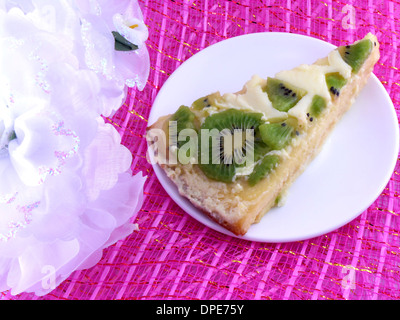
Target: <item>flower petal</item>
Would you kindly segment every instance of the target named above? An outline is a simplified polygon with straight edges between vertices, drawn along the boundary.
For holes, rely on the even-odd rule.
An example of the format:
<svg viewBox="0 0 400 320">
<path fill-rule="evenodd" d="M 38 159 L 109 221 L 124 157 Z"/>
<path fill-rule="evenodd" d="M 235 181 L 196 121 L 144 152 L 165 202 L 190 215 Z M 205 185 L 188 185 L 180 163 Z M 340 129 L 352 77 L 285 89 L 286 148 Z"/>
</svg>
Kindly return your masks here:
<svg viewBox="0 0 400 320">
<path fill-rule="evenodd" d="M 132 159 L 132 155 L 129 150 L 120 144 L 121 138 L 117 131 L 109 124 L 105 124 L 102 119 L 99 119 L 98 133 L 92 144 L 87 147 L 84 154 L 85 160 L 85 164 L 82 170 L 83 175 L 86 182 L 87 194 L 88 198 L 92 201 L 97 198 L 101 190 L 107 190 L 112 188 L 118 180 L 118 174 L 124 172 L 129 169 Z"/>
<path fill-rule="evenodd" d="M 31 186 L 42 184 L 48 175 L 57 175 L 61 173 L 63 165 L 68 158 L 72 157 L 78 152 L 80 140 L 75 132 L 65 127 L 63 121 L 58 119 L 52 114 L 40 110 L 34 109 L 22 115 L 15 120 L 14 129 L 18 138 L 10 142 L 9 147 L 10 158 L 16 171 L 20 178 L 26 185 Z"/>
</svg>

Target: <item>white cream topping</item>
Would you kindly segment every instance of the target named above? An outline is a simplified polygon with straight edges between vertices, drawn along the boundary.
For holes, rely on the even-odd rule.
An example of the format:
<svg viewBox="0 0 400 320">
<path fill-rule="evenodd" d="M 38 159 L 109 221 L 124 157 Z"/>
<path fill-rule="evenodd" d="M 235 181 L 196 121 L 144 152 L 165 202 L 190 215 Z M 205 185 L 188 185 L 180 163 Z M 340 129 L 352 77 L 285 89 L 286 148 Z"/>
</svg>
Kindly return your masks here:
<svg viewBox="0 0 400 320">
<path fill-rule="evenodd" d="M 341 56 L 338 50 L 333 50 L 328 56 L 329 65 L 328 66 L 324 66 L 324 71 L 325 73 L 338 72 L 346 79 L 350 78 L 352 74 L 352 70 L 351 66 L 346 63 Z"/>
<path fill-rule="evenodd" d="M 287 114 L 278 110 L 273 107 L 271 102 L 268 97 L 267 93 L 262 90 L 266 86 L 267 80 L 262 78 L 255 74 L 244 86 L 244 90 L 239 93 L 227 93 L 222 96 L 223 103 L 217 103 L 221 106 L 227 108 L 237 108 L 251 111 L 256 112 L 260 112 L 264 114 L 264 120 L 281 119 L 287 119 Z"/>
<path fill-rule="evenodd" d="M 297 118 L 300 126 L 305 126 L 308 120 L 307 118 L 307 114 L 309 110 L 314 94 L 312 93 L 308 93 L 292 108 L 288 111 L 288 114 L 293 117 Z"/>
<path fill-rule="evenodd" d="M 342 58 L 338 50 L 333 50 L 328 56 L 328 65 L 301 65 L 291 70 L 283 71 L 276 74 L 276 78 L 308 91 L 307 94 L 292 108 L 288 112 L 289 115 L 297 118 L 300 124 L 306 125 L 307 121 L 307 114 L 311 105 L 311 102 L 314 95 L 318 95 L 326 99 L 328 107 L 331 102 L 331 96 L 328 88 L 326 84 L 325 75 L 329 73 L 340 73 L 346 80 L 352 75 L 352 69 Z"/>
<path fill-rule="evenodd" d="M 326 99 L 326 100 L 330 100 L 330 94 L 326 84 L 324 69 L 325 66 L 315 65 L 307 65 L 303 64 L 291 70 L 287 70 L 277 73 L 275 77 L 280 80 L 289 83 L 294 86 L 301 88 L 307 91 L 307 94 L 311 94 L 313 95 L 317 94 Z"/>
<path fill-rule="evenodd" d="M 305 125 L 308 120 L 306 115 L 309 111 L 314 94 L 325 98 L 328 108 L 332 101 L 331 95 L 326 84 L 325 75 L 328 73 L 338 73 L 346 79 L 350 78 L 352 74 L 352 69 L 342 58 L 338 50 L 333 50 L 328 56 L 326 60 L 326 64 L 318 64 L 308 65 L 304 64 L 292 69 L 279 72 L 274 77 L 299 88 L 304 89 L 307 93 L 296 105 L 287 112 L 282 112 L 274 108 L 266 93 L 263 89 L 267 85 L 267 80 L 255 75 L 248 81 L 240 92 L 236 93 L 227 93 L 222 96 L 222 99 L 217 99 L 216 104 L 217 108 L 234 108 L 256 112 L 260 112 L 264 114 L 263 120 L 284 120 L 289 116 L 297 118 L 300 124 Z"/>
</svg>

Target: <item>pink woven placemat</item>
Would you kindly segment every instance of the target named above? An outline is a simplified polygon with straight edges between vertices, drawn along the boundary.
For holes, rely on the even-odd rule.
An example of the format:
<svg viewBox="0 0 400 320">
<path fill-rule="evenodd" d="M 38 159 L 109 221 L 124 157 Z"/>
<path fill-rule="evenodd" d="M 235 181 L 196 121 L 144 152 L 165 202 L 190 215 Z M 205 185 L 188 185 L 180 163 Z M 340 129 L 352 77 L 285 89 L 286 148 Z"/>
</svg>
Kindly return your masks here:
<svg viewBox="0 0 400 320">
<path fill-rule="evenodd" d="M 188 215 L 175 204 L 163 189 L 146 159 L 147 144 L 143 136 L 152 104 L 160 88 L 170 75 L 186 60 L 209 45 L 234 36 L 257 32 L 287 32 L 307 35 L 340 45 L 364 36 L 368 32 L 375 32 L 381 44 L 381 58 L 373 72 L 387 89 L 399 116 L 400 110 L 400 52 L 398 48 L 400 27 L 400 3 L 396 1 L 353 1 L 347 4 L 340 1 L 331 1 L 215 0 L 139 0 L 150 34 L 148 45 L 152 66 L 148 82 L 144 91 L 131 90 L 126 102 L 115 116 L 106 120 L 115 125 L 122 135 L 122 143 L 130 149 L 134 156 L 132 167 L 135 173 L 141 171 L 149 177 L 144 190 L 145 202 L 134 221 L 140 225 L 140 230 L 105 250 L 102 260 L 94 268 L 74 273 L 50 294 L 40 298 L 30 294 L 24 294 L 14 297 L 4 292 L 2 299 L 244 299 L 293 299 L 400 299 L 400 166 L 399 161 L 387 186 L 377 200 L 354 221 L 333 232 L 310 240 L 281 244 L 268 244 L 241 240 L 223 235 L 202 225 Z M 355 13 L 355 28 L 349 27 L 351 10 Z"/>
</svg>

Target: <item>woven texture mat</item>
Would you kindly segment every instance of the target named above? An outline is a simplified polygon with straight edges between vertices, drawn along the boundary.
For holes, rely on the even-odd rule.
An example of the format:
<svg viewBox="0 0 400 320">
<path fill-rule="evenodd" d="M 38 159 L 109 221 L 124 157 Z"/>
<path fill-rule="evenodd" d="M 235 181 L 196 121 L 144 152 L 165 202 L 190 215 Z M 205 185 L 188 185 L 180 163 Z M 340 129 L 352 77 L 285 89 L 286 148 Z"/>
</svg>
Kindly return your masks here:
<svg viewBox="0 0 400 320">
<path fill-rule="evenodd" d="M 93 268 L 75 273 L 53 291 L 40 299 L 269 299 L 277 300 L 286 299 L 400 299 L 400 165 L 398 161 L 389 183 L 376 201 L 356 219 L 336 231 L 310 240 L 280 244 L 267 244 L 242 240 L 223 235 L 204 226 L 193 219 L 175 204 L 159 183 L 150 164 L 146 160 L 147 141 L 143 137 L 152 104 L 159 90 L 171 74 L 186 60 L 206 47 L 230 37 L 257 32 L 287 32 L 307 35 L 338 45 L 346 44 L 371 32 L 376 34 L 381 44 L 381 58 L 373 71 L 386 88 L 399 115 L 400 109 L 400 42 L 400 3 L 396 1 L 354 1 L 348 4 L 340 1 L 323 1 L 215 0 L 139 0 L 150 34 L 148 44 L 152 66 L 149 79 L 144 91 L 131 90 L 126 102 L 113 118 L 106 119 L 120 131 L 123 143 L 132 151 L 134 158 L 132 166 L 134 173 L 141 171 L 149 177 L 144 189 L 145 203 L 135 219 L 141 230 L 105 250 L 102 260 Z M 348 28 L 348 10 L 355 11 L 355 28 Z M 12 299 L 39 299 L 29 293 L 14 297 L 2 297 Z"/>
</svg>

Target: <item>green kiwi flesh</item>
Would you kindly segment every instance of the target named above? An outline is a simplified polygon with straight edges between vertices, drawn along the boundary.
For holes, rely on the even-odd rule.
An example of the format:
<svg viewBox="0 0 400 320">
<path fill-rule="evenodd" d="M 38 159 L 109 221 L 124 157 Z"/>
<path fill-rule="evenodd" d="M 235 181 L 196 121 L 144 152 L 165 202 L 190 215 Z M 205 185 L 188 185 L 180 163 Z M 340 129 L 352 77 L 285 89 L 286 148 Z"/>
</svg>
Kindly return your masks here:
<svg viewBox="0 0 400 320">
<path fill-rule="evenodd" d="M 257 129 L 259 125 L 263 122 L 261 119 L 263 115 L 262 113 L 245 112 L 241 110 L 235 109 L 228 109 L 221 112 L 213 114 L 205 119 L 204 124 L 200 127 L 203 129 L 217 129 L 221 131 L 225 129 L 239 129 L 243 130 L 250 129 Z"/>
<path fill-rule="evenodd" d="M 196 110 L 202 110 L 202 109 L 210 107 L 211 105 L 207 96 L 206 96 L 198 99 L 193 102 L 192 107 Z"/>
<path fill-rule="evenodd" d="M 199 167 L 208 178 L 215 180 L 225 182 L 232 182 L 236 174 L 236 169 L 244 164 L 235 163 L 234 154 L 237 151 L 244 154 L 247 152 L 255 152 L 255 158 L 259 152 L 266 152 L 260 142 L 254 140 L 254 150 L 246 150 L 246 145 L 242 144 L 238 150 L 233 148 L 229 155 L 224 148 L 224 135 L 221 133 L 227 131 L 232 134 L 236 131 L 242 131 L 244 137 L 247 129 L 252 129 L 255 133 L 258 129 L 259 125 L 263 123 L 261 113 L 252 113 L 234 109 L 226 109 L 228 110 L 213 114 L 207 117 L 201 127 L 201 129 L 206 129 L 210 130 L 217 129 L 219 134 L 215 139 L 219 139 L 219 144 L 214 145 L 213 141 L 213 137 L 209 136 L 208 145 L 201 142 L 202 136 L 199 137 L 200 145 L 200 156 Z M 220 159 L 213 159 L 213 154 L 217 154 Z M 208 161 L 201 161 L 201 159 L 208 159 Z M 220 150 L 215 150 L 216 146 Z"/>
<path fill-rule="evenodd" d="M 278 150 L 282 149 L 287 146 L 291 139 L 294 128 L 285 122 L 278 123 L 267 123 L 260 125 L 259 129 L 261 137 L 264 143 L 268 146 L 273 150 Z"/>
<path fill-rule="evenodd" d="M 316 117 L 318 117 L 323 111 L 326 107 L 326 102 L 324 98 L 318 95 L 314 95 L 314 96 L 311 103 L 310 110 L 310 119 Z"/>
<path fill-rule="evenodd" d="M 372 42 L 368 39 L 364 39 L 352 45 L 345 46 L 339 47 L 339 51 L 343 59 L 346 63 L 352 67 L 352 70 L 355 74 L 359 71 L 363 64 L 370 54 L 372 50 L 373 46 Z"/>
<path fill-rule="evenodd" d="M 178 133 L 182 130 L 188 128 L 195 129 L 194 120 L 195 120 L 195 116 L 193 112 L 189 109 L 189 107 L 183 105 L 178 108 L 178 110 L 171 116 L 170 121 L 176 121 L 177 123 L 177 129 Z"/>
<path fill-rule="evenodd" d="M 266 154 L 272 150 L 271 147 L 270 147 L 261 140 L 257 139 L 257 137 L 256 135 L 254 146 L 254 162 L 256 162 L 259 160 Z"/>
<path fill-rule="evenodd" d="M 273 107 L 279 111 L 286 112 L 296 105 L 301 98 L 306 94 L 305 90 L 299 88 L 277 79 L 268 77 L 267 80 L 267 84 L 264 90 L 267 93 L 268 97 L 271 102 Z"/>
<path fill-rule="evenodd" d="M 225 164 L 222 160 L 219 164 L 215 163 L 203 163 L 199 162 L 199 166 L 202 171 L 208 178 L 219 181 L 228 183 L 232 182 L 236 174 L 236 169 L 234 164 L 233 163 L 229 163 Z"/>
<path fill-rule="evenodd" d="M 347 80 L 337 72 L 333 73 L 327 73 L 325 76 L 327 86 L 332 95 L 336 97 L 340 95 L 340 91 L 343 86 L 347 83 Z"/>
<path fill-rule="evenodd" d="M 248 182 L 250 186 L 254 186 L 255 185 L 266 176 L 274 169 L 276 168 L 279 163 L 280 159 L 278 155 L 274 155 L 268 154 L 270 155 L 265 155 L 261 161 L 255 166 L 253 172 L 249 175 L 248 180 Z"/>
<path fill-rule="evenodd" d="M 178 110 L 171 116 L 170 121 L 176 121 L 176 126 L 177 134 L 178 136 L 180 132 L 185 129 L 191 129 L 196 130 L 194 122 L 195 122 L 195 116 L 193 112 L 189 109 L 189 107 L 183 105 L 178 108 Z M 179 149 L 189 138 L 188 136 L 186 140 L 186 141 L 177 141 L 177 145 Z"/>
</svg>

